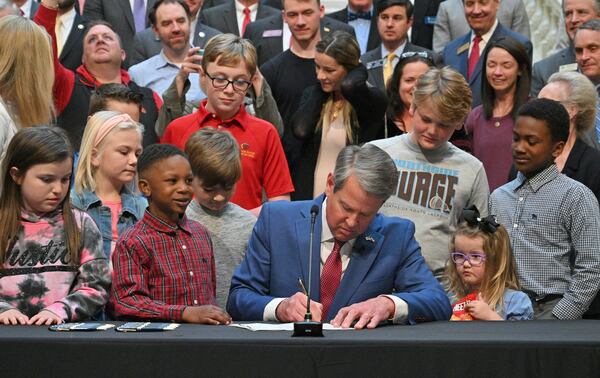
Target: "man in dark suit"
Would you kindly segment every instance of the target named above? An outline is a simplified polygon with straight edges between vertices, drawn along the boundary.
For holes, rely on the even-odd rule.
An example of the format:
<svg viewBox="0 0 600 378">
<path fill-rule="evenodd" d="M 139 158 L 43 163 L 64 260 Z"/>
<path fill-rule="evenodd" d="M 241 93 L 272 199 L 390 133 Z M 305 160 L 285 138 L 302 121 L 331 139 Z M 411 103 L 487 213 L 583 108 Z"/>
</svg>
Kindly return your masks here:
<svg viewBox="0 0 600 378">
<path fill-rule="evenodd" d="M 256 0 L 230 0 L 226 3 L 207 9 L 200 13 L 200 21 L 206 25 L 225 33 L 231 33 L 239 36 L 243 35 L 246 27 L 250 22 L 268 17 L 279 13 L 279 10 L 260 3 Z"/>
<path fill-rule="evenodd" d="M 74 71 L 82 64 L 83 44 L 83 36 L 88 24 L 88 20 L 79 14 L 76 5 L 76 0 L 59 0 L 58 14 L 56 22 L 56 32 L 58 54 L 60 63 L 65 67 Z"/>
<path fill-rule="evenodd" d="M 268 203 L 264 205 L 250 239 L 244 259 L 233 275 L 227 308 L 233 319 L 290 322 L 303 320 L 306 311 L 307 295 L 299 288 L 298 281 L 310 282 L 310 310 L 315 321 L 329 322 L 335 326 L 362 328 L 374 328 L 381 322 L 391 321 L 401 324 L 413 324 L 420 321 L 445 320 L 450 317 L 450 305 L 443 290 L 426 265 L 414 236 L 415 227 L 411 221 L 399 218 L 388 218 L 377 213 L 384 202 L 394 191 L 398 178 L 396 167 L 390 156 L 377 147 L 368 144 L 362 147 L 346 146 L 338 156 L 334 172 L 329 173 L 325 194 L 309 201 Z M 314 221 L 314 237 L 311 262 L 309 266 L 309 233 Z M 311 214 L 313 208 L 318 209 L 318 216 Z"/>
<path fill-rule="evenodd" d="M 415 52 L 424 51 L 429 53 L 433 60 L 433 52 L 412 44 L 408 42 L 407 33 L 412 24 L 413 17 L 413 7 L 410 0 L 383 0 L 378 3 L 376 21 L 379 34 L 382 42 L 380 46 L 364 54 L 360 59 L 367 68 L 369 73 L 369 82 L 385 92 L 386 82 L 391 75 L 402 54 L 406 52 Z"/>
<path fill-rule="evenodd" d="M 550 76 L 556 72 L 573 71 L 577 71 L 577 66 L 573 43 L 575 32 L 579 26 L 592 19 L 600 17 L 600 3 L 596 0 L 567 0 L 563 2 L 563 10 L 565 22 L 565 29 L 570 42 L 569 46 L 553 54 L 538 62 L 533 66 L 531 92 L 532 97 L 537 97 L 538 93 L 547 83 Z"/>
<path fill-rule="evenodd" d="M 414 3 L 414 14 L 411 35 L 411 42 L 415 45 L 431 50 L 433 49 L 433 41 L 434 27 L 436 20 L 436 16 L 439 10 L 440 4 L 443 0 L 416 0 Z"/>
<path fill-rule="evenodd" d="M 258 61 L 259 66 L 264 64 L 270 59 L 289 48 L 289 41 L 284 41 L 283 37 L 286 31 L 289 27 L 283 20 L 282 15 L 278 14 L 250 23 L 247 28 L 244 37 L 252 41 L 257 51 Z M 343 30 L 354 35 L 354 30 L 351 26 L 325 16 L 320 21 L 320 34 L 325 35 L 333 32 L 337 30 Z M 292 38 L 293 34 L 290 33 Z"/>
<path fill-rule="evenodd" d="M 190 42 L 192 46 L 203 48 L 207 41 L 214 36 L 222 32 L 203 24 L 199 20 L 199 12 L 203 2 L 195 0 L 184 0 L 190 9 L 191 17 L 191 25 Z M 152 28 L 148 28 L 136 34 L 135 39 L 135 50 L 132 59 L 132 66 L 156 55 L 161 52 L 162 46 L 160 40 Z"/>
<path fill-rule="evenodd" d="M 338 11 L 328 14 L 329 17 L 348 24 L 354 28 L 355 32 L 362 54 L 379 46 L 381 42 L 374 17 L 375 12 L 373 0 L 349 0 L 346 7 Z"/>
<path fill-rule="evenodd" d="M 531 61 L 533 49 L 531 42 L 524 36 L 502 26 L 496 18 L 500 0 L 490 0 L 486 2 L 479 0 L 466 2 L 464 7 L 466 19 L 469 24 L 471 31 L 463 36 L 452 41 L 443 49 L 443 60 L 445 64 L 450 66 L 462 74 L 467 80 L 471 88 L 473 96 L 472 108 L 481 104 L 481 91 L 482 69 L 484 63 L 481 58 L 486 45 L 491 41 L 503 36 L 510 36 L 525 46 Z"/>
<path fill-rule="evenodd" d="M 132 7 L 132 5 L 129 0 L 86 0 L 83 13 L 90 21 L 97 20 L 103 20 L 108 22 L 121 39 L 122 47 L 126 54 L 125 60 L 123 64 L 127 69 L 131 64 L 131 59 L 134 54 L 134 37 L 137 31 L 141 31 L 150 26 L 149 20 L 147 15 L 151 10 L 156 0 L 145 0 L 145 19 L 144 26 L 137 29 Z"/>
</svg>

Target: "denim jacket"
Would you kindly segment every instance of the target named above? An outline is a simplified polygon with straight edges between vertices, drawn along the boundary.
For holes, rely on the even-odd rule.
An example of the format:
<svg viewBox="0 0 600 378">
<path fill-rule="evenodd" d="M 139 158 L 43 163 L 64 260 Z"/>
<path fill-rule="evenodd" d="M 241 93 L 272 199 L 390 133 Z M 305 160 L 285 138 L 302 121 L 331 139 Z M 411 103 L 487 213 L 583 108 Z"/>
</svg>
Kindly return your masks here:
<svg viewBox="0 0 600 378">
<path fill-rule="evenodd" d="M 103 205 L 101 201 L 94 192 L 86 191 L 80 194 L 73 189 L 71 192 L 71 201 L 73 206 L 88 213 L 96 223 L 102 236 L 103 244 L 103 251 L 110 262 L 110 257 L 112 236 L 111 211 L 109 207 Z M 125 186 L 121 192 L 122 210 L 119 216 L 117 227 L 120 236 L 127 228 L 133 225 L 143 217 L 147 205 L 147 201 L 143 196 L 134 194 Z"/>
</svg>

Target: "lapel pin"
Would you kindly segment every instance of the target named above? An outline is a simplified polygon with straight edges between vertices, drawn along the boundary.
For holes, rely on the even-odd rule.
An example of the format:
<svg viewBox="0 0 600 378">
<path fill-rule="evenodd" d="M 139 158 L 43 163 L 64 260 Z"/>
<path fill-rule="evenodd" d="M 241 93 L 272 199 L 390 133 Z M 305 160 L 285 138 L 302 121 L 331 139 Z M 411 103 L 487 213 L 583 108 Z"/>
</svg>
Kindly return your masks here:
<svg viewBox="0 0 600 378">
<path fill-rule="evenodd" d="M 326 27 L 323 28 L 324 32 L 330 33 L 329 32 L 331 31 L 330 28 Z"/>
<path fill-rule="evenodd" d="M 78 23 L 77 28 L 81 30 L 84 29 L 84 25 L 80 24 L 79 25 Z"/>
<path fill-rule="evenodd" d="M 201 31 L 200 33 L 199 31 L 199 37 L 203 38 L 207 35 L 205 33 Z"/>
<path fill-rule="evenodd" d="M 375 243 L 375 239 L 373 237 L 369 235 L 370 236 L 365 236 L 365 240 L 371 242 L 371 243 Z"/>
</svg>

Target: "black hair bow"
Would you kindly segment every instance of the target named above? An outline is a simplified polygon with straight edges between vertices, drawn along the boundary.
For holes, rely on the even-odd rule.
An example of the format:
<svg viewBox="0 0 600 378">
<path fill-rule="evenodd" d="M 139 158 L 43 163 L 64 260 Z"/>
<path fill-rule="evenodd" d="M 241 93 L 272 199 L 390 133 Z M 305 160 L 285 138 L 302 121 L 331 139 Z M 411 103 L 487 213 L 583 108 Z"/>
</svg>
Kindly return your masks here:
<svg viewBox="0 0 600 378">
<path fill-rule="evenodd" d="M 488 233 L 494 233 L 500 225 L 496 221 L 493 215 L 490 215 L 484 218 L 480 218 L 480 213 L 475 205 L 471 205 L 470 207 L 464 208 L 462 214 L 461 218 L 469 224 L 469 225 L 478 227 L 481 230 Z"/>
</svg>

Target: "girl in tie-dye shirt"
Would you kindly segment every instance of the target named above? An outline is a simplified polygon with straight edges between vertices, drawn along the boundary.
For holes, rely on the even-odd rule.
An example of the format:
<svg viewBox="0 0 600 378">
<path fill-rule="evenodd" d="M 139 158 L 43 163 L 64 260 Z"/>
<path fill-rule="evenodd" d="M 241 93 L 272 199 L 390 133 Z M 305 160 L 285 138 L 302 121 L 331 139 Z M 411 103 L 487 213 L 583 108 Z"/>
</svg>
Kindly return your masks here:
<svg viewBox="0 0 600 378">
<path fill-rule="evenodd" d="M 3 181 L 0 203 L 0 265 L 0 324 L 54 324 L 88 318 L 106 303 L 110 279 L 107 260 L 102 251 L 102 240 L 97 227 L 91 218 L 82 211 L 71 209 L 68 196 L 72 165 L 72 150 L 67 137 L 60 128 L 36 127 L 19 131 L 9 145 L 1 172 Z"/>
</svg>

